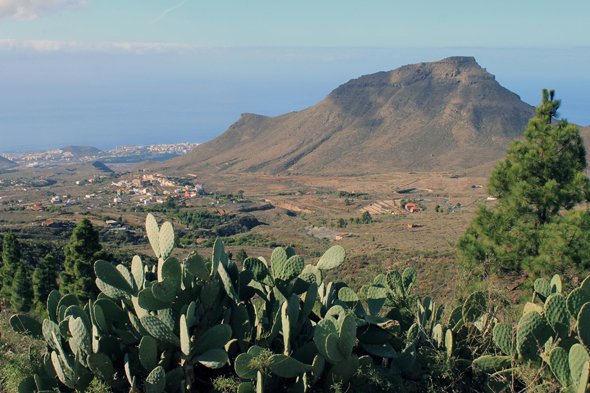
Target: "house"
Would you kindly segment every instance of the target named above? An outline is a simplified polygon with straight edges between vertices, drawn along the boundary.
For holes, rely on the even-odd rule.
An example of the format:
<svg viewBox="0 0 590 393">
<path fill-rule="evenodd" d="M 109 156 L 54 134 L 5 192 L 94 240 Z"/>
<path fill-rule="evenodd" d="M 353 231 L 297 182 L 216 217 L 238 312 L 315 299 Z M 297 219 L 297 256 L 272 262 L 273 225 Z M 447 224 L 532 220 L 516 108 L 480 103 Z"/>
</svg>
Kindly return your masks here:
<svg viewBox="0 0 590 393">
<path fill-rule="evenodd" d="M 60 222 L 52 220 L 48 220 L 46 221 L 41 222 L 41 226 L 44 227 L 58 227 Z"/>
<path fill-rule="evenodd" d="M 40 211 L 44 210 L 43 206 L 39 203 L 35 203 L 31 206 L 27 206 L 26 209 L 36 211 Z"/>
<path fill-rule="evenodd" d="M 422 211 L 422 207 L 421 209 L 417 204 L 413 203 L 406 203 L 405 205 L 405 209 L 411 212 L 411 213 L 418 212 Z"/>
<path fill-rule="evenodd" d="M 55 196 L 51 198 L 51 202 L 52 204 L 56 204 L 61 203 L 61 198 L 59 196 Z"/>
<path fill-rule="evenodd" d="M 124 201 L 121 198 L 117 197 L 116 196 L 113 200 L 113 202 L 116 204 L 121 203 Z"/>
<path fill-rule="evenodd" d="M 118 227 L 119 225 L 119 223 L 117 221 L 113 220 L 106 220 L 105 223 L 107 225 L 110 227 Z"/>
</svg>

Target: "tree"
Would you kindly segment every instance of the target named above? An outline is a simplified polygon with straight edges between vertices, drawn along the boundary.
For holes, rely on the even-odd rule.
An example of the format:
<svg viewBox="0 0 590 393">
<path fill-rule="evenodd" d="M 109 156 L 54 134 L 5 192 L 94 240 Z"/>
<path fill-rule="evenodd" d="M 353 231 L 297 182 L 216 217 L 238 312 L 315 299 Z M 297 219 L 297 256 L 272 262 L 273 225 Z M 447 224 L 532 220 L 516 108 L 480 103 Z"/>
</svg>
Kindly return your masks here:
<svg viewBox="0 0 590 393">
<path fill-rule="evenodd" d="M 367 211 L 366 211 L 362 214 L 361 221 L 364 224 L 369 224 L 373 222 L 372 218 L 369 212 Z"/>
<path fill-rule="evenodd" d="M 95 261 L 99 259 L 106 259 L 106 254 L 103 250 L 99 242 L 99 234 L 98 230 L 94 229 L 91 222 L 85 217 L 77 226 L 72 233 L 69 244 L 64 247 L 65 260 L 64 265 L 64 270 L 60 275 L 61 280 L 60 287 L 61 294 L 74 294 L 78 296 L 79 300 L 83 303 L 91 298 L 95 298 L 98 292 L 95 282 L 95 275 L 93 266 Z"/>
<path fill-rule="evenodd" d="M 243 248 L 239 250 L 238 251 L 236 254 L 236 262 L 242 264 L 247 257 L 248 259 L 248 256 L 245 250 Z"/>
<path fill-rule="evenodd" d="M 485 262 L 490 266 L 505 270 L 522 270 L 534 274 L 544 274 L 569 267 L 586 268 L 590 259 L 590 216 L 587 209 L 575 209 L 581 202 L 588 202 L 590 195 L 590 182 L 583 172 L 587 165 L 585 151 L 578 127 L 563 120 L 555 122 L 560 102 L 554 99 L 554 91 L 543 90 L 542 102 L 536 109 L 536 116 L 529 121 L 523 140 L 516 140 L 511 143 L 506 159 L 498 164 L 492 172 L 488 185 L 488 193 L 498 198 L 493 210 L 484 205 L 480 206 L 475 217 L 465 234 L 459 239 L 458 250 L 468 267 Z"/>
<path fill-rule="evenodd" d="M 21 257 L 20 245 L 16 236 L 13 232 L 9 232 L 4 238 L 3 245 L 2 261 L 3 263 L 0 269 L 0 296 L 5 299 L 9 299 L 11 291 L 13 279 L 17 272 L 20 265 L 22 264 Z"/>
<path fill-rule="evenodd" d="M 347 224 L 347 221 L 345 219 L 341 218 L 339 218 L 337 226 L 339 227 L 337 228 L 346 228 Z"/>
<path fill-rule="evenodd" d="M 19 266 L 12 282 L 10 300 L 10 304 L 13 311 L 25 312 L 29 311 L 33 302 L 33 290 L 29 273 L 22 262 L 21 262 Z"/>
<path fill-rule="evenodd" d="M 56 263 L 55 260 L 51 254 L 47 254 L 43 261 L 36 266 L 33 276 L 34 303 L 35 303 L 43 307 L 46 302 L 48 296 L 51 291 L 58 288 L 57 281 Z"/>
</svg>

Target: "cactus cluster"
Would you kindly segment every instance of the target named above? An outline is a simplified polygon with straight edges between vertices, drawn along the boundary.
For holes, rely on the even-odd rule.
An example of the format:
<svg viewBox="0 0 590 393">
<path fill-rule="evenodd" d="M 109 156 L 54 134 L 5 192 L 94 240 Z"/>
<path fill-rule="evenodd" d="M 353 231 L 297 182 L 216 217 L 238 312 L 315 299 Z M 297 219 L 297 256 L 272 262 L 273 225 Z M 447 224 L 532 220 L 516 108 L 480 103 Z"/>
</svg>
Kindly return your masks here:
<svg viewBox="0 0 590 393">
<path fill-rule="evenodd" d="M 541 368 L 543 364 L 547 364 L 553 376 L 562 387 L 562 392 L 587 392 L 589 368 L 590 329 L 588 323 L 590 319 L 590 279 L 584 280 L 580 287 L 574 289 L 566 296 L 562 292 L 561 278 L 556 274 L 549 283 L 546 279 L 537 279 L 534 284 L 533 300 L 524 306 L 523 314 L 516 326 L 498 323 L 493 327 L 493 342 L 502 355 L 489 355 L 480 357 L 474 361 L 474 368 L 481 372 L 498 374 L 499 370 L 517 367 L 526 364 L 534 364 Z"/>
<path fill-rule="evenodd" d="M 199 391 L 207 369 L 219 369 L 223 373 L 235 373 L 240 380 L 239 393 L 275 391 L 309 392 L 317 385 L 348 384 L 359 369 L 377 364 L 387 366 L 394 375 L 414 375 L 420 371 L 419 354 L 441 351 L 449 364 L 464 370 L 471 366 L 475 372 L 488 374 L 487 387 L 497 392 L 507 387 L 508 375 L 523 364 L 546 367 L 567 393 L 586 391 L 590 370 L 590 278 L 565 296 L 559 275 L 549 282 L 541 278 L 535 282 L 532 301 L 525 305 L 522 317 L 516 326 L 500 323 L 495 316 L 498 309 L 488 309 L 485 293 L 473 292 L 443 320 L 444 305 L 435 303 L 430 297 L 419 298 L 411 293 L 418 277 L 414 268 L 377 275 L 372 282 L 355 291 L 343 283 L 324 282 L 323 273 L 342 264 L 347 254 L 341 246 L 331 247 L 314 266 L 309 264 L 291 248 L 275 248 L 268 263 L 263 257 L 245 259 L 241 270 L 228 256 L 220 238 L 215 243 L 211 259 L 206 260 L 194 252 L 181 261 L 173 257 L 174 233 L 172 225 L 166 222 L 160 227 L 153 216 L 147 215 L 146 226 L 149 241 L 159 263 L 153 266 L 145 265 L 139 256 L 134 256 L 129 268 L 100 260 L 95 262 L 96 284 L 101 292 L 96 300 L 81 304 L 74 295 L 62 296 L 54 290 L 47 299 L 47 318 L 41 323 L 26 315 L 15 315 L 9 321 L 14 330 L 44 340 L 47 348 L 41 372 L 21 382 L 21 391 L 44 392 L 55 388 L 58 382 L 82 392 L 96 377 L 116 391 L 162 393 Z"/>
</svg>

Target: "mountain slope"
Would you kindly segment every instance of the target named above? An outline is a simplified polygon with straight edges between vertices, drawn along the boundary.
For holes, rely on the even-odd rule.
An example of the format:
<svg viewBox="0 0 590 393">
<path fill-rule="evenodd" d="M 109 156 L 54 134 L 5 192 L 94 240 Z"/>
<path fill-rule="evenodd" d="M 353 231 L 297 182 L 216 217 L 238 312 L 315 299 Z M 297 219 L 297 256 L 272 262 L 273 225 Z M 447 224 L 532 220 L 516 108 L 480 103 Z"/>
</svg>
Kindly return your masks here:
<svg viewBox="0 0 590 393">
<path fill-rule="evenodd" d="M 94 147 L 90 146 L 73 146 L 71 145 L 60 149 L 64 152 L 70 152 L 73 156 L 78 158 L 81 157 L 91 157 L 100 155 L 104 153 L 103 151 Z"/>
<path fill-rule="evenodd" d="M 1 156 L 0 157 L 0 169 L 7 169 L 17 166 L 19 165 L 10 160 Z"/>
<path fill-rule="evenodd" d="M 334 174 L 374 173 L 398 170 L 419 170 L 436 171 L 473 167 L 503 157 L 510 140 L 522 136 L 528 119 L 534 115 L 534 108 L 521 101 L 517 95 L 500 86 L 492 75 L 478 65 L 473 57 L 453 57 L 436 62 L 408 65 L 392 71 L 363 76 L 342 85 L 333 91 L 321 102 L 300 112 L 294 112 L 275 117 L 245 114 L 224 133 L 210 142 L 200 145 L 189 154 L 168 161 L 159 167 L 197 170 L 205 168 L 226 171 L 278 173 L 287 171 L 293 173 Z"/>
</svg>

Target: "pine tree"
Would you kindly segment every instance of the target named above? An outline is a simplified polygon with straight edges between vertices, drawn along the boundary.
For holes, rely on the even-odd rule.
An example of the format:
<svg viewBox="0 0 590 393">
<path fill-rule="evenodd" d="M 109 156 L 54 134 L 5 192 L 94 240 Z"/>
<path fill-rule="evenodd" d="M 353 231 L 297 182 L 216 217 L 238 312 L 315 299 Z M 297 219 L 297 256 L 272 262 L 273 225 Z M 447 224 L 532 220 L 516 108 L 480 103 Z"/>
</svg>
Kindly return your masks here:
<svg viewBox="0 0 590 393">
<path fill-rule="evenodd" d="M 88 219 L 84 218 L 73 231 L 69 244 L 64 247 L 65 260 L 64 265 L 64 270 L 60 275 L 61 280 L 60 287 L 61 294 L 73 294 L 77 295 L 80 301 L 84 303 L 91 298 L 95 298 L 99 292 L 95 283 L 94 262 L 99 259 L 105 259 L 106 255 L 99 242 L 99 233 Z"/>
<path fill-rule="evenodd" d="M 475 217 L 467 231 L 458 241 L 458 249 L 467 267 L 485 263 L 488 267 L 504 270 L 522 270 L 534 274 L 545 274 L 570 267 L 585 268 L 590 261 L 590 215 L 586 209 L 574 209 L 581 203 L 590 200 L 590 181 L 583 172 L 587 165 L 585 151 L 578 127 L 563 120 L 554 125 L 560 102 L 554 99 L 554 91 L 543 90 L 543 101 L 537 108 L 535 117 L 529 121 L 523 140 L 513 141 L 507 152 L 507 158 L 498 164 L 492 172 L 488 185 L 488 193 L 498 198 L 493 210 L 484 205 L 480 206 Z"/>
<path fill-rule="evenodd" d="M 0 269 L 0 283 L 1 287 L 0 292 L 0 297 L 6 300 L 10 299 L 10 295 L 13 279 L 21 263 L 21 254 L 19 242 L 15 234 L 10 232 L 4 237 L 2 259 L 3 263 Z"/>
<path fill-rule="evenodd" d="M 29 311 L 33 302 L 33 289 L 31 285 L 31 281 L 30 276 L 24 264 L 20 263 L 13 281 L 12 280 L 10 303 L 12 311 L 25 312 Z"/>
<path fill-rule="evenodd" d="M 242 247 L 236 254 L 236 262 L 242 264 L 247 257 L 248 259 L 248 256 L 246 252 Z"/>
<path fill-rule="evenodd" d="M 58 288 L 57 281 L 56 264 L 55 260 L 51 254 L 48 254 L 44 259 L 36 268 L 33 275 L 34 303 L 38 304 L 42 306 L 45 304 L 48 296 L 51 291 Z"/>
</svg>

